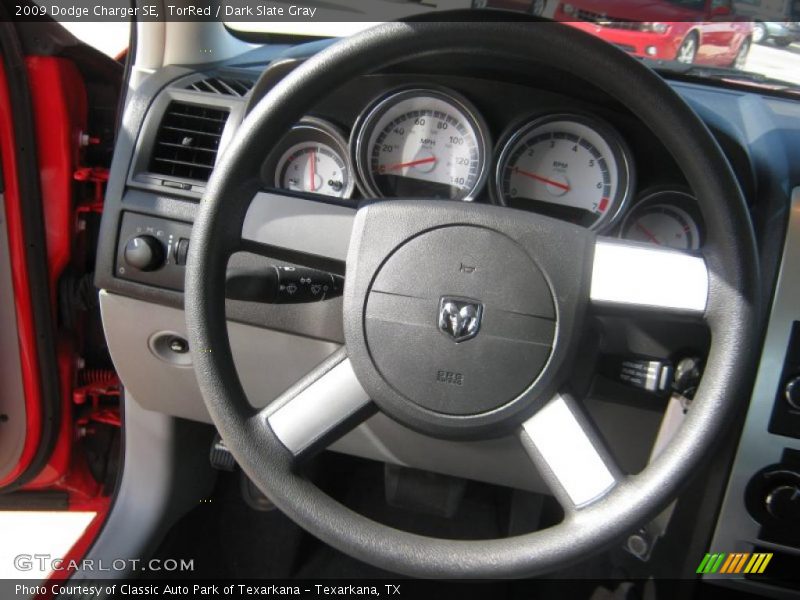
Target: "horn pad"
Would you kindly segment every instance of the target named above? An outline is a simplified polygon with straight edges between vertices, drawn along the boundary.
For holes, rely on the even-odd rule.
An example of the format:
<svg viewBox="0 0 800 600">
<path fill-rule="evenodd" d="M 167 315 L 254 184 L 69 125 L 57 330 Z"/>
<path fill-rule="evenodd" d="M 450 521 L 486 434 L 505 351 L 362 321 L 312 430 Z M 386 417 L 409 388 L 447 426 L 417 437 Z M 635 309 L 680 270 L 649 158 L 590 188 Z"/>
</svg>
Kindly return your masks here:
<svg viewBox="0 0 800 600">
<path fill-rule="evenodd" d="M 431 411 L 448 415 L 475 415 L 493 410 L 516 398 L 538 377 L 551 353 L 555 328 L 555 313 L 551 290 L 540 269 L 519 245 L 503 234 L 476 226 L 449 226 L 422 233 L 395 250 L 381 267 L 369 291 L 364 318 L 367 346 L 376 368 L 385 381 L 407 400 Z"/>
<path fill-rule="evenodd" d="M 344 298 L 344 330 L 348 354 L 359 381 L 382 411 L 412 428 L 441 437 L 472 439 L 501 435 L 519 424 L 561 386 L 588 301 L 588 282 L 595 235 L 582 228 L 542 216 L 485 205 L 460 202 L 413 200 L 395 200 L 364 205 L 356 216 L 348 254 Z"/>
</svg>

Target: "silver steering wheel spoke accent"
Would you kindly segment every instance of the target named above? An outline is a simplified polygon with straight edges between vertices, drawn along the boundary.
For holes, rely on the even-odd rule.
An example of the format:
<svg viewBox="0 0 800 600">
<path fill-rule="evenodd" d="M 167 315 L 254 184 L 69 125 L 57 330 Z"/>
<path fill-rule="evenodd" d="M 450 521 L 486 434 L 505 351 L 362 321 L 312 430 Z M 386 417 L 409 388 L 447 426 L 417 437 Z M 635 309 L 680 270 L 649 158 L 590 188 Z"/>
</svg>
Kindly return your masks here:
<svg viewBox="0 0 800 600">
<path fill-rule="evenodd" d="M 554 495 L 568 514 L 592 503 L 606 495 L 622 477 L 621 471 L 606 449 L 598 433 L 575 401 L 567 395 L 557 394 L 548 403 L 522 424 L 519 433 L 520 441 L 543 478 L 549 485 Z"/>
<path fill-rule="evenodd" d="M 671 249 L 615 239 L 599 237 L 596 241 L 591 279 L 590 300 L 594 305 L 648 309 L 701 315 L 705 312 L 709 291 L 709 275 L 705 260 L 699 256 Z"/>
<path fill-rule="evenodd" d="M 356 377 L 344 347 L 332 355 L 305 377 L 263 410 L 257 418 L 263 418 L 284 447 L 296 458 L 305 457 L 326 447 L 375 412 L 375 407 Z"/>
<path fill-rule="evenodd" d="M 286 252 L 315 256 L 334 261 L 345 262 L 357 208 L 347 200 L 336 200 L 317 197 L 312 198 L 307 195 L 293 195 L 276 192 L 257 192 L 251 201 L 244 220 L 242 231 L 242 239 L 253 244 L 279 248 Z"/>
</svg>

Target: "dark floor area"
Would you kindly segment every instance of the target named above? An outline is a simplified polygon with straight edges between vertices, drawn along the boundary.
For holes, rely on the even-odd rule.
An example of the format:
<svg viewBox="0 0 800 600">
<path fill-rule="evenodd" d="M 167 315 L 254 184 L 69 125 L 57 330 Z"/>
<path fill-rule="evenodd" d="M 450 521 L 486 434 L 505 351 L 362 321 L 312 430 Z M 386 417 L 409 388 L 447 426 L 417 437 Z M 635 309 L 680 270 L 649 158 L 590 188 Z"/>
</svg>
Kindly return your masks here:
<svg viewBox="0 0 800 600">
<path fill-rule="evenodd" d="M 195 559 L 196 576 L 206 578 L 350 578 L 397 577 L 337 552 L 309 535 L 277 510 L 256 511 L 242 499 L 240 472 L 220 474 L 213 494 L 178 522 L 167 535 L 157 553 L 158 557 Z M 445 538 L 484 539 L 508 536 L 508 517 L 511 504 L 511 490 L 469 482 L 455 516 L 450 518 L 389 506 L 384 495 L 384 469 L 381 463 L 325 453 L 311 469 L 314 480 L 330 495 L 362 514 L 396 528 Z"/>
<path fill-rule="evenodd" d="M 399 580 L 398 575 L 383 571 L 339 552 L 305 532 L 277 510 L 255 511 L 243 498 L 239 471 L 220 474 L 213 494 L 180 520 L 167 534 L 155 556 L 164 559 L 194 559 L 195 571 L 174 574 L 181 579 L 344 579 L 357 580 L 376 579 Z M 489 539 L 532 530 L 559 520 L 560 514 L 556 504 L 540 497 L 486 484 L 468 482 L 457 511 L 449 518 L 388 505 L 384 490 L 384 467 L 381 463 L 325 452 L 308 469 L 313 480 L 330 495 L 361 514 L 396 528 L 438 537 L 468 539 Z M 649 591 L 642 565 L 620 550 L 612 549 L 585 562 L 536 581 L 465 584 L 455 596 L 449 593 L 436 596 L 467 600 L 482 598 L 510 600 L 537 598 L 604 600 L 659 600 L 663 598 L 696 598 L 697 589 L 692 590 L 691 582 L 674 582 L 667 593 Z M 699 597 L 717 597 L 717 589 L 706 589 Z M 746 596 L 735 596 L 726 591 L 726 597 L 745 600 Z M 631 579 L 636 583 L 619 583 Z"/>
</svg>

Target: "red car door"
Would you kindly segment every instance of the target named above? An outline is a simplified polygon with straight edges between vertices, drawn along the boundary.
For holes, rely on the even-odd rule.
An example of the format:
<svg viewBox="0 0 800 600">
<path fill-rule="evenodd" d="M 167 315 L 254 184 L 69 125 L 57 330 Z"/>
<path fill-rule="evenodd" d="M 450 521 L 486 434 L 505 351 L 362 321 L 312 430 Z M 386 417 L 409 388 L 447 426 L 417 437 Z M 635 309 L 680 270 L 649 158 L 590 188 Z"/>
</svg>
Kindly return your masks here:
<svg viewBox="0 0 800 600">
<path fill-rule="evenodd" d="M 730 64 L 734 59 L 738 46 L 736 38 L 737 29 L 736 24 L 733 20 L 733 10 L 731 0 L 708 0 L 706 8 L 707 20 L 702 26 L 702 42 L 698 55 L 705 58 L 704 63 L 724 66 Z"/>
<path fill-rule="evenodd" d="M 92 271 L 108 163 L 113 146 L 114 114 L 121 86 L 123 66 L 75 40 L 56 23 L 14 24 L 0 3 L 0 509 L 90 512 L 95 516 L 68 558 L 81 557 L 101 526 L 110 505 L 118 455 L 120 385 L 103 354 L 105 347 L 93 332 L 100 329 Z"/>
<path fill-rule="evenodd" d="M 0 64 L 0 149 L 2 172 L 0 186 L 0 332 L 0 479 L 0 490 L 10 492 L 31 482 L 44 471 L 53 456 L 62 426 L 63 397 L 59 379 L 54 317 L 42 198 L 42 183 L 36 158 L 36 130 L 25 61 L 13 26 L 5 21 L 0 26 L 2 57 Z"/>
</svg>

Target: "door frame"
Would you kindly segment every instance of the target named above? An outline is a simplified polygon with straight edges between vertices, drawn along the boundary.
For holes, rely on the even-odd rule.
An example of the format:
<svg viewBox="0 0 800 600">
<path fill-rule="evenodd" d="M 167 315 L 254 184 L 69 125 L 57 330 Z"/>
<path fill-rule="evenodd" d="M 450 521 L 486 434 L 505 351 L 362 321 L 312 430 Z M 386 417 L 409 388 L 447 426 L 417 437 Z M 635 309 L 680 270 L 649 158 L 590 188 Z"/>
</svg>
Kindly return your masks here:
<svg viewBox="0 0 800 600">
<path fill-rule="evenodd" d="M 5 6 L 0 6 L 0 129 L 0 156 L 5 194 L 5 219 L 8 236 L 19 343 L 19 355 L 25 402 L 25 439 L 19 463 L 0 480 L 0 493 L 7 493 L 18 489 L 36 477 L 47 464 L 60 434 L 61 403 L 56 344 L 55 317 L 52 310 L 43 208 L 35 139 L 35 126 L 23 52 L 14 26 L 8 18 Z"/>
</svg>

